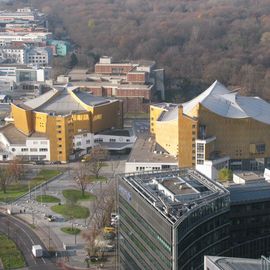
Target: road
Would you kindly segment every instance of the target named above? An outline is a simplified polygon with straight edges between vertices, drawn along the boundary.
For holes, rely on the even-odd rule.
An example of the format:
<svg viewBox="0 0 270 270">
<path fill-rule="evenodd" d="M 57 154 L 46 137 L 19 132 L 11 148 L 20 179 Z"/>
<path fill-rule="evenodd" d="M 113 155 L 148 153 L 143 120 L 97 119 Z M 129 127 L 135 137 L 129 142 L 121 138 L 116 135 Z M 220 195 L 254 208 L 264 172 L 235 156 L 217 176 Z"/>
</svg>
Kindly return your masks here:
<svg viewBox="0 0 270 270">
<path fill-rule="evenodd" d="M 25 224 L 12 216 L 6 215 L 0 212 L 0 232 L 10 236 L 9 237 L 16 243 L 18 247 L 21 251 L 25 259 L 27 267 L 26 269 L 32 269 L 47 270 L 45 269 L 55 270 L 60 269 L 55 266 L 51 259 L 49 258 L 47 249 L 45 247 L 42 242 L 39 238 L 33 231 L 30 227 Z M 31 250 L 33 245 L 41 245 L 44 250 L 44 257 L 40 258 L 35 258 L 32 254 Z"/>
</svg>

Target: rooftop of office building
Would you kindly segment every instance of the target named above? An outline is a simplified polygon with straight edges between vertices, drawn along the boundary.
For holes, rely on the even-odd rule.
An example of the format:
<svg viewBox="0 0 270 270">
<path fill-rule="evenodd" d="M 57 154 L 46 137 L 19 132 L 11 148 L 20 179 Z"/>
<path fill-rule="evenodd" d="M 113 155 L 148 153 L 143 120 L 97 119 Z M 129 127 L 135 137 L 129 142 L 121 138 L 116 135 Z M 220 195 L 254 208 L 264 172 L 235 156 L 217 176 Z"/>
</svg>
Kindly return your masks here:
<svg viewBox="0 0 270 270">
<path fill-rule="evenodd" d="M 161 147 L 157 144 L 153 138 L 146 134 L 147 135 L 142 135 L 138 136 L 133 148 L 128 159 L 128 162 L 153 163 L 171 163 L 176 164 L 178 163 L 177 158 L 170 155 Z"/>
<path fill-rule="evenodd" d="M 240 203 L 241 204 L 245 202 L 255 202 L 259 201 L 268 200 L 270 199 L 270 182 L 265 180 L 258 179 L 257 181 L 252 181 L 248 182 L 245 184 L 239 184 L 231 183 L 228 188 L 230 192 L 231 203 L 236 204 Z"/>
<path fill-rule="evenodd" d="M 193 169 L 182 169 L 180 170 L 153 172 L 136 173 L 123 176 L 123 179 L 158 211 L 171 223 L 173 224 L 177 222 L 182 218 L 186 217 L 189 213 L 198 207 L 207 204 L 211 201 L 225 195 L 229 195 L 229 192 L 221 185 L 208 179 Z"/>
<path fill-rule="evenodd" d="M 260 259 L 239 258 L 225 257 L 209 256 L 206 256 L 207 260 L 208 260 L 217 267 L 214 269 L 229 270 L 256 270 L 269 269 L 270 265 L 270 261 L 267 258 L 263 257 Z M 269 267 L 268 268 L 264 268 L 261 266 L 265 265 Z"/>
</svg>

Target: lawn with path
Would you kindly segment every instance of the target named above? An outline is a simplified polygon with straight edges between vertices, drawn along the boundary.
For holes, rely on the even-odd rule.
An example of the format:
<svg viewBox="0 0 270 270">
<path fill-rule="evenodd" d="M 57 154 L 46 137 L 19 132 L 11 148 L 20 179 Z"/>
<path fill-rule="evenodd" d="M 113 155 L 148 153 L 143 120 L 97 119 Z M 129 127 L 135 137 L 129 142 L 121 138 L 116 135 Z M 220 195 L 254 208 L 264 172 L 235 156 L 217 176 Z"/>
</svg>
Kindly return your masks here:
<svg viewBox="0 0 270 270">
<path fill-rule="evenodd" d="M 36 197 L 36 201 L 42 203 L 58 203 L 62 201 L 58 198 L 54 196 L 48 195 L 40 195 Z"/>
<path fill-rule="evenodd" d="M 66 200 L 70 201 L 77 202 L 81 200 L 94 200 L 95 198 L 95 196 L 91 193 L 85 191 L 83 197 L 81 190 L 71 189 L 66 189 L 68 190 L 63 190 L 63 196 L 64 196 Z"/>
<path fill-rule="evenodd" d="M 16 244 L 5 235 L 0 233 L 0 257 L 5 269 L 10 269 L 21 268 L 25 266 L 25 262 L 23 257 L 20 251 L 17 247 Z"/>
<path fill-rule="evenodd" d="M 0 201 L 2 201 L 8 203 L 25 194 L 29 191 L 29 188 L 33 189 L 32 188 L 41 184 L 60 174 L 60 171 L 56 170 L 42 170 L 38 173 L 39 174 L 27 182 L 28 184 L 24 183 L 27 181 L 22 181 L 15 183 L 14 183 L 7 187 L 7 190 L 5 194 L 1 189 L 0 192 Z"/>
<path fill-rule="evenodd" d="M 80 229 L 72 227 L 62 227 L 61 230 L 62 232 L 72 235 L 76 235 L 80 233 L 81 231 Z"/>
<path fill-rule="evenodd" d="M 89 217 L 90 213 L 88 208 L 82 206 L 69 204 L 65 204 L 61 205 L 55 205 L 51 207 L 51 210 L 58 214 L 59 214 L 69 219 L 87 219 L 85 218 Z"/>
</svg>

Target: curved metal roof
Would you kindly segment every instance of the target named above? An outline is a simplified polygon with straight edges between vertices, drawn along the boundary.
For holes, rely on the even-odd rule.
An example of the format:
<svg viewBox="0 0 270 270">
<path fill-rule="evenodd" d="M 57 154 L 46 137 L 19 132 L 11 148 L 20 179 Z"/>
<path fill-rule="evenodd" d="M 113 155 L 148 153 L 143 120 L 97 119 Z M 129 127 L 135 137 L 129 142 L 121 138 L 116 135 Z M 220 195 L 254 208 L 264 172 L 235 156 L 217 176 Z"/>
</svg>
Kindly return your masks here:
<svg viewBox="0 0 270 270">
<path fill-rule="evenodd" d="M 251 118 L 258 121 L 266 124 L 270 124 L 270 104 L 258 97 L 252 97 L 240 96 L 237 92 L 228 90 L 226 87 L 217 81 L 215 81 L 210 87 L 201 94 L 192 100 L 183 104 L 183 110 L 185 114 L 189 115 L 193 108 L 199 103 L 211 111 L 219 115 L 224 117 L 237 119 L 246 118 Z"/>
</svg>

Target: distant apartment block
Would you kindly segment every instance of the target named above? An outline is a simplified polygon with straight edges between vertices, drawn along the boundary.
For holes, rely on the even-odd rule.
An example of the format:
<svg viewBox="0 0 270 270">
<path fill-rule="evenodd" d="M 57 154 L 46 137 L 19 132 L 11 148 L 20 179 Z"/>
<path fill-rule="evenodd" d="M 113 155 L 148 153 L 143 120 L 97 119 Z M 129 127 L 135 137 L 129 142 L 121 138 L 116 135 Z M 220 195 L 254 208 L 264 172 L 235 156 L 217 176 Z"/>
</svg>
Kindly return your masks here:
<svg viewBox="0 0 270 270">
<path fill-rule="evenodd" d="M 24 86 L 24 85 L 29 87 L 34 85 L 37 84 L 45 84 L 52 79 L 52 72 L 51 67 L 44 67 L 24 65 L 16 65 L 12 64 L 6 65 L 0 65 L 0 83 L 3 87 L 4 82 L 6 85 L 5 89 L 13 91 L 15 87 L 20 86 Z"/>
<path fill-rule="evenodd" d="M 35 9 L 33 9 L 29 7 L 24 7 L 26 8 L 20 8 L 13 12 L 11 11 L 0 11 L 0 22 L 3 26 L 3 24 L 12 23 L 15 21 L 33 22 L 37 22 L 41 23 L 45 26 L 47 24 L 46 19 L 44 14 Z"/>
<path fill-rule="evenodd" d="M 24 45 L 17 45 L 19 46 L 13 45 L 8 45 L 10 46 L 0 47 L 0 58 L 2 62 L 12 63 L 21 64 L 26 64 L 27 47 Z"/>
<path fill-rule="evenodd" d="M 12 42 L 20 41 L 25 42 L 41 42 L 45 41 L 46 42 L 50 37 L 51 39 L 52 34 L 48 32 L 22 32 L 16 33 L 4 32 L 0 32 L 0 46 L 4 46 Z"/>
<path fill-rule="evenodd" d="M 124 106 L 124 112 L 147 112 L 149 109 L 149 103 L 155 100 L 161 100 L 165 98 L 164 79 L 164 69 L 155 69 L 155 62 L 151 61 L 138 61 L 122 63 L 123 62 L 113 62 L 110 57 L 102 57 L 99 62 L 95 65 L 95 74 L 79 74 L 74 71 L 69 74 L 71 80 L 74 84 L 83 88 L 98 96 L 113 96 L 123 100 Z"/>
<path fill-rule="evenodd" d="M 41 65 L 43 66 L 48 65 L 51 63 L 52 59 L 52 52 L 51 48 L 45 47 L 33 47 L 28 49 L 26 57 L 26 63 L 28 64 Z"/>
<path fill-rule="evenodd" d="M 54 55 L 59 56 L 66 56 L 68 54 L 70 45 L 69 42 L 64 41 L 60 40 L 49 40 L 47 44 L 55 47 L 55 50 Z"/>
</svg>

